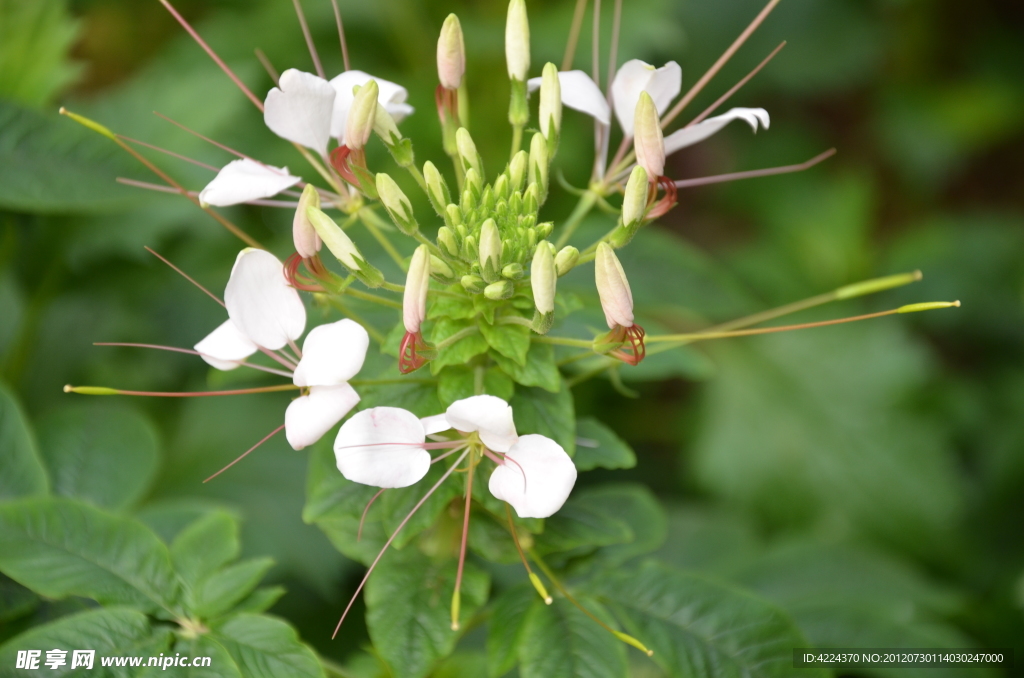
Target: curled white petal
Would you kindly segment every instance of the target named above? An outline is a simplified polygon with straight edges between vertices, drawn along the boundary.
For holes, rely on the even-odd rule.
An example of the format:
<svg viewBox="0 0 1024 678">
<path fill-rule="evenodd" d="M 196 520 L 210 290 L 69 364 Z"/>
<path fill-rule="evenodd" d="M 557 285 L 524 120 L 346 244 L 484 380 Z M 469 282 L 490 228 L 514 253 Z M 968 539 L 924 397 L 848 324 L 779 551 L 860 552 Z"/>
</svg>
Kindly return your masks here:
<svg viewBox="0 0 1024 678">
<path fill-rule="evenodd" d="M 279 168 L 261 164 L 249 159 L 237 159 L 224 166 L 217 175 L 199 194 L 199 199 L 202 204 L 218 206 L 228 206 L 270 197 L 300 182 L 301 178 L 290 175 L 287 167 Z"/>
<path fill-rule="evenodd" d="M 241 361 L 256 352 L 258 348 L 237 326 L 234 322 L 228 319 L 193 347 L 196 351 L 200 353 L 203 360 L 217 369 L 224 370 L 231 370 L 239 367 Z"/>
<path fill-rule="evenodd" d="M 329 82 L 337 93 L 331 118 L 330 135 L 339 139 L 340 143 L 344 144 L 345 129 L 350 108 L 354 99 L 353 88 L 364 84 L 372 79 L 376 81 L 378 86 L 378 103 L 384 107 L 397 123 L 409 115 L 414 111 L 413 107 L 405 103 L 408 97 L 408 91 L 402 86 L 358 70 L 350 70 L 342 73 Z"/>
<path fill-rule="evenodd" d="M 487 395 L 478 395 L 454 402 L 446 411 L 446 418 L 451 427 L 464 433 L 479 432 L 480 440 L 490 449 L 497 452 L 507 452 L 518 438 L 513 420 L 512 410 L 508 403 L 498 397 Z"/>
<path fill-rule="evenodd" d="M 566 106 L 589 115 L 605 125 L 610 125 L 610 108 L 604 95 L 588 74 L 581 70 L 558 72 L 562 103 Z M 528 90 L 532 92 L 540 88 L 542 77 L 538 77 L 528 80 Z"/>
<path fill-rule="evenodd" d="M 225 303 L 230 318 L 255 344 L 271 350 L 279 349 L 301 336 L 305 328 L 306 312 L 297 291 L 289 285 L 283 271 L 283 264 L 275 256 L 264 250 L 248 248 L 239 252 L 225 291 Z"/>
<path fill-rule="evenodd" d="M 336 96 L 335 89 L 325 80 L 315 75 L 288 68 L 280 77 L 279 84 L 268 93 L 265 104 L 264 116 L 265 124 L 278 136 L 316 151 L 322 155 L 326 153 L 331 134 L 331 125 Z"/>
<path fill-rule="evenodd" d="M 612 84 L 613 103 L 616 116 L 624 133 L 631 136 L 634 130 L 634 115 L 641 91 L 646 91 L 651 95 L 659 115 L 664 114 L 671 102 L 680 93 L 682 76 L 681 67 L 673 61 L 658 69 L 642 61 L 634 59 L 624 63 L 617 72 Z"/>
<path fill-rule="evenodd" d="M 770 120 L 768 112 L 762 108 L 734 108 L 723 114 L 709 118 L 695 125 L 680 129 L 664 138 L 666 155 L 700 142 L 715 134 L 731 122 L 735 120 L 743 120 L 757 133 L 759 122 L 765 129 L 769 128 Z"/>
<path fill-rule="evenodd" d="M 425 417 L 420 420 L 424 428 L 426 436 L 442 432 L 452 428 L 447 419 L 446 414 L 441 414 Z"/>
<path fill-rule="evenodd" d="M 298 386 L 330 386 L 344 383 L 356 375 L 362 368 L 369 344 L 368 332 L 359 324 L 349 319 L 344 319 L 334 323 L 318 326 L 310 331 L 303 343 L 303 355 L 293 375 L 293 382 Z"/>
<path fill-rule="evenodd" d="M 310 388 L 310 394 L 301 396 L 290 403 L 285 413 L 285 428 L 287 441 L 296 451 L 315 443 L 347 414 L 359 402 L 360 398 L 353 388 L 347 384 L 336 386 L 317 386 Z"/>
<path fill-rule="evenodd" d="M 390 407 L 377 407 L 357 413 L 341 426 L 334 447 L 338 467 L 343 476 L 353 482 L 384 488 L 397 488 L 409 486 L 419 481 L 430 470 L 431 456 L 422 446 L 425 442 L 425 434 L 422 422 L 413 414 L 403 409 Z"/>
<path fill-rule="evenodd" d="M 561 446 L 554 441 L 542 435 L 531 434 L 520 437 L 517 442 L 505 455 L 505 461 L 495 469 L 489 480 L 489 490 L 497 498 L 511 504 L 520 518 L 547 518 L 559 510 L 569 496 L 577 477 L 577 471 L 571 459 Z"/>
</svg>

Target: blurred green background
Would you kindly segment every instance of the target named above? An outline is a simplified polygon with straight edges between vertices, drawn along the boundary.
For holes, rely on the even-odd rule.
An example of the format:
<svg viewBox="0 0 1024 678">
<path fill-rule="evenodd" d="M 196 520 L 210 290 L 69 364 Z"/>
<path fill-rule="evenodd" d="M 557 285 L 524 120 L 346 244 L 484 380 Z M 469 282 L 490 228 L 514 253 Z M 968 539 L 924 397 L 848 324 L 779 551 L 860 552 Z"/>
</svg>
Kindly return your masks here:
<svg viewBox="0 0 1024 678">
<path fill-rule="evenodd" d="M 773 126 L 754 137 L 741 124 L 671 158 L 667 174 L 678 179 L 800 162 L 834 145 L 839 155 L 806 173 L 682 191 L 679 206 L 622 253 L 642 320 L 681 330 L 785 303 L 872 276 L 921 269 L 925 280 L 908 288 L 800 315 L 805 321 L 884 309 L 915 301 L 961 299 L 961 309 L 785 335 L 720 342 L 622 375 L 623 388 L 601 378 L 574 387 L 579 415 L 599 417 L 636 448 L 636 469 L 582 474 L 581 485 L 607 480 L 645 482 L 662 498 L 669 517 L 663 559 L 749 588 L 786 609 L 813 643 L 826 646 L 1014 647 L 1024 665 L 1024 28 L 1024 5 L 1014 0 L 785 0 L 692 107 L 694 116 L 785 39 L 789 45 L 729 104 L 768 108 Z M 155 110 L 271 164 L 300 166 L 302 161 L 264 127 L 260 116 L 155 0 L 0 0 L 0 377 L 32 419 L 44 446 L 53 421 L 130 420 L 153 483 L 132 511 L 167 535 L 210 506 L 224 506 L 242 517 L 246 553 L 276 558 L 273 577 L 289 590 L 276 607 L 323 655 L 345 661 L 366 641 L 357 621 L 341 641 L 329 642 L 329 632 L 362 571 L 337 553 L 317 528 L 301 523 L 308 458 L 277 439 L 208 486 L 199 481 L 263 437 L 279 417 L 283 396 L 190 400 L 91 400 L 61 393 L 65 382 L 167 391 L 208 388 L 227 379 L 191 356 L 92 346 L 102 340 L 190 346 L 221 322 L 223 311 L 142 249 L 153 246 L 216 292 L 222 289 L 240 243 L 184 199 L 119 186 L 114 177 L 156 181 L 112 144 L 56 114 L 62 104 L 125 134 L 219 166 L 229 157 L 151 114 Z M 415 140 L 418 160 L 443 157 L 433 106 L 435 39 L 446 13 L 458 12 L 466 33 L 473 128 L 485 158 L 504 159 L 508 144 L 503 46 L 504 1 L 341 0 L 354 67 L 406 85 L 417 111 L 401 128 Z M 620 58 L 681 62 L 687 88 L 760 10 L 760 0 L 629 0 L 626 4 Z M 260 47 L 279 70 L 312 66 L 288 0 L 180 0 L 178 7 L 259 95 L 272 86 L 252 52 Z M 574 2 L 530 2 L 534 64 L 561 60 Z M 569 111 L 557 167 L 576 186 L 586 182 L 592 157 L 590 125 Z M 289 213 L 241 206 L 229 216 L 280 255 L 291 251 Z M 306 9 L 328 73 L 342 69 L 328 0 L 305 0 Z M 152 152 L 148 155 L 190 188 L 200 189 L 211 173 Z M 556 186 L 545 218 L 565 218 L 574 199 Z M 586 68 L 591 41 L 585 30 L 575 64 Z M 32 622 L 23 619 L 0 630 L 0 641 Z M 596 216 L 587 226 L 606 230 L 608 217 Z M 932 668 L 920 676 L 968 675 Z M 63 613 L 56 605 L 39 609 L 37 617 Z M 588 279 L 567 282 L 592 295 Z M 906 669 L 869 675 L 919 675 Z"/>
</svg>

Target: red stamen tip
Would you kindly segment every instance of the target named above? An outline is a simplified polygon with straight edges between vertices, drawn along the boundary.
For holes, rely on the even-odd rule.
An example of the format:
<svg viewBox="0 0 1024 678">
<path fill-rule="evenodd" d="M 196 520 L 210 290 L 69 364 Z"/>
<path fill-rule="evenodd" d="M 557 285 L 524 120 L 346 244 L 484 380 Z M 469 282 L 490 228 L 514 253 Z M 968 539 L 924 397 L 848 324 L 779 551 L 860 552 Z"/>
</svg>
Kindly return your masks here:
<svg viewBox="0 0 1024 678">
<path fill-rule="evenodd" d="M 420 332 L 406 332 L 404 337 L 400 346 L 399 369 L 402 374 L 408 374 L 420 368 L 428 362 L 428 359 L 419 353 L 430 348 L 428 344 L 424 341 Z"/>
<path fill-rule="evenodd" d="M 353 150 L 346 146 L 339 146 L 332 151 L 330 155 L 330 161 L 332 166 L 339 174 L 346 181 L 354 186 L 359 186 L 359 182 L 352 170 L 349 164 L 349 156 Z"/>
<path fill-rule="evenodd" d="M 616 333 L 618 338 L 624 343 L 628 342 L 629 346 L 624 346 L 610 353 L 611 356 L 633 366 L 637 365 L 646 357 L 646 350 L 644 341 L 645 333 L 644 328 L 634 323 L 633 325 L 627 328 L 619 326 Z"/>
<path fill-rule="evenodd" d="M 284 265 L 284 275 L 290 286 L 296 289 L 304 291 L 320 293 L 325 292 L 325 288 L 306 276 L 302 276 L 299 272 L 299 268 L 304 262 L 308 270 L 312 268 L 315 275 L 317 272 L 317 263 L 312 263 L 313 259 L 304 259 L 296 252 L 291 255 L 286 261 Z"/>
<path fill-rule="evenodd" d="M 656 183 L 664 190 L 664 196 L 650 207 L 645 218 L 654 219 L 664 215 L 676 206 L 678 192 L 676 187 L 674 181 L 665 176 L 659 176 Z M 652 201 L 656 194 L 656 190 L 653 190 Z"/>
</svg>

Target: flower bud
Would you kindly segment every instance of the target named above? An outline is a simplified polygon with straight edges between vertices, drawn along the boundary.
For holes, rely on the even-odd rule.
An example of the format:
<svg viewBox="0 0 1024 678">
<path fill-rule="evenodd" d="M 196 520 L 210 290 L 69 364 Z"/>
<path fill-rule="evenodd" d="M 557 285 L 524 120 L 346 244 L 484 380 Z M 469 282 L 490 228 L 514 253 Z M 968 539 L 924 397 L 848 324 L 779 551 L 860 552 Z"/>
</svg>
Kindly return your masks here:
<svg viewBox="0 0 1024 678">
<path fill-rule="evenodd" d="M 505 38 L 506 60 L 510 79 L 526 82 L 530 65 L 530 39 L 528 19 L 524 0 L 511 0 L 508 9 Z"/>
<path fill-rule="evenodd" d="M 506 201 L 509 195 L 509 182 L 507 174 L 503 173 L 497 177 L 493 185 L 493 190 L 496 201 Z"/>
<path fill-rule="evenodd" d="M 612 248 L 606 243 L 601 242 L 598 246 L 595 261 L 595 272 L 596 284 L 602 306 L 609 328 L 613 329 L 618 326 L 627 328 L 633 326 L 633 301 L 630 288 L 623 269 Z"/>
<path fill-rule="evenodd" d="M 524 150 L 519 150 L 510 162 L 508 173 L 509 177 L 510 191 L 513 193 L 523 190 L 527 176 L 528 168 L 528 153 Z"/>
<path fill-rule="evenodd" d="M 446 224 L 452 227 L 457 227 L 463 224 L 462 210 L 457 205 L 449 204 L 445 209 L 444 215 Z"/>
<path fill-rule="evenodd" d="M 310 206 L 307 210 L 307 216 L 310 222 L 323 242 L 332 253 L 355 277 L 368 286 L 375 288 L 380 286 L 384 280 L 380 271 L 368 263 L 348 236 L 331 218 L 318 208 Z"/>
<path fill-rule="evenodd" d="M 634 228 L 640 224 L 646 211 L 649 187 L 647 174 L 643 166 L 637 165 L 632 171 L 625 188 L 622 212 L 622 224 L 628 228 Z"/>
<path fill-rule="evenodd" d="M 445 262 L 437 256 L 431 255 L 430 260 L 430 275 L 435 279 L 444 284 L 449 285 L 456 281 L 453 269 Z"/>
<path fill-rule="evenodd" d="M 450 258 L 458 258 L 459 254 L 459 245 L 455 234 L 453 230 L 446 225 L 438 230 L 437 239 L 437 243 L 439 248 L 444 255 Z"/>
<path fill-rule="evenodd" d="M 650 95 L 646 91 L 641 93 L 635 112 L 634 144 L 638 165 L 644 168 L 647 173 L 648 181 L 655 182 L 664 174 L 665 154 L 663 135 L 656 106 Z"/>
<path fill-rule="evenodd" d="M 458 17 L 454 14 L 449 14 L 442 27 L 437 46 L 437 64 L 440 83 L 445 89 L 453 91 L 459 89 L 465 70 L 466 59 L 463 34 Z"/>
<path fill-rule="evenodd" d="M 313 185 L 307 184 L 303 190 L 293 220 L 293 240 L 297 253 L 304 258 L 314 257 L 321 247 L 322 242 L 307 214 L 308 207 L 320 208 L 320 195 Z"/>
<path fill-rule="evenodd" d="M 405 235 L 411 235 L 418 231 L 418 224 L 415 218 L 411 204 L 408 198 L 397 184 L 388 174 L 382 172 L 376 174 L 376 188 L 382 203 L 396 225 Z"/>
<path fill-rule="evenodd" d="M 540 92 L 539 116 L 540 128 L 546 139 L 551 143 L 560 132 L 562 116 L 562 103 L 560 82 L 557 68 L 554 64 L 549 62 L 544 66 Z"/>
<path fill-rule="evenodd" d="M 388 112 L 384 106 L 377 105 L 374 120 L 374 131 L 390 149 L 400 143 L 403 138 L 392 115 Z"/>
<path fill-rule="evenodd" d="M 479 254 L 482 276 L 486 282 L 491 283 L 498 280 L 502 245 L 499 231 L 494 219 L 487 219 L 481 227 L 480 237 Z"/>
<path fill-rule="evenodd" d="M 534 255 L 531 267 L 531 282 L 535 305 L 537 310 L 542 316 L 553 312 L 557 275 L 556 265 L 551 246 L 545 241 L 539 244 Z"/>
<path fill-rule="evenodd" d="M 523 194 L 522 203 L 522 210 L 531 215 L 539 209 L 539 197 L 540 189 L 537 183 L 531 183 Z M 525 215 L 521 215 L 519 220 L 523 224 L 528 217 Z"/>
<path fill-rule="evenodd" d="M 426 303 L 429 287 L 431 268 L 429 250 L 426 245 L 420 245 L 413 254 L 408 271 L 403 299 L 403 321 L 406 331 L 410 333 L 417 333 L 426 315 Z"/>
<path fill-rule="evenodd" d="M 549 172 L 549 154 L 546 140 L 542 134 L 536 132 L 531 140 L 529 156 L 529 182 L 538 184 L 540 194 L 537 198 L 541 201 L 547 196 Z"/>
<path fill-rule="evenodd" d="M 472 235 L 468 235 L 463 239 L 462 258 L 468 262 L 476 261 L 479 256 L 479 250 L 476 237 Z"/>
<path fill-rule="evenodd" d="M 471 167 L 466 171 L 464 179 L 464 191 L 472 191 L 474 202 L 480 198 L 483 190 L 483 182 L 480 174 L 476 169 Z"/>
<path fill-rule="evenodd" d="M 507 280 L 504 280 L 487 285 L 484 291 L 484 295 L 491 300 L 502 300 L 510 298 L 514 292 L 514 287 L 513 283 Z"/>
<path fill-rule="evenodd" d="M 482 180 L 484 176 L 482 159 L 472 138 L 469 132 L 466 128 L 462 127 L 456 133 L 456 140 L 457 148 L 464 170 L 467 171 L 471 168 L 476 170 Z"/>
<path fill-rule="evenodd" d="M 554 228 L 554 222 L 543 222 L 536 225 L 536 230 L 540 239 L 542 240 L 548 237 L 552 232 Z"/>
<path fill-rule="evenodd" d="M 362 150 L 368 141 L 374 129 L 376 118 L 377 101 L 379 93 L 378 85 L 374 80 L 370 80 L 359 88 L 351 105 L 346 123 L 345 140 L 345 145 L 354 150 Z"/>
<path fill-rule="evenodd" d="M 427 189 L 427 193 L 432 206 L 439 216 L 445 217 L 445 208 L 451 201 L 450 193 L 444 178 L 436 167 L 431 161 L 427 161 L 424 165 L 423 170 L 423 174 Z"/>
<path fill-rule="evenodd" d="M 563 276 L 575 267 L 578 262 L 580 255 L 578 249 L 572 246 L 566 246 L 559 251 L 555 257 L 555 264 L 558 277 Z"/>
<path fill-rule="evenodd" d="M 501 277 L 511 280 L 519 280 L 524 274 L 524 270 L 522 265 L 518 263 L 511 263 L 502 267 L 501 273 Z"/>
<path fill-rule="evenodd" d="M 464 289 L 473 294 L 478 294 L 483 292 L 485 286 L 484 282 L 480 277 L 473 275 L 465 275 L 461 278 L 460 283 Z"/>
</svg>

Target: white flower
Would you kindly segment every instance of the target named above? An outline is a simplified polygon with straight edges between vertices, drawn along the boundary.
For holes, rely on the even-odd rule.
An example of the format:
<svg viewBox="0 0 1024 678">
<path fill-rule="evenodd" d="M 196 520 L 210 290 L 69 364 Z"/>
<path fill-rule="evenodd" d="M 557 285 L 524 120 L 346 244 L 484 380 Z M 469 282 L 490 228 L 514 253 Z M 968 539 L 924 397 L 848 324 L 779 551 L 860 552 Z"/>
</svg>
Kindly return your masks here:
<svg viewBox="0 0 1024 678">
<path fill-rule="evenodd" d="M 584 71 L 578 70 L 562 71 L 558 73 L 562 103 L 568 107 L 587 114 L 595 118 L 604 125 L 610 124 L 610 109 L 603 93 L 590 77 Z M 528 88 L 530 92 L 537 91 L 541 86 L 544 77 L 535 77 L 528 80 Z"/>
<path fill-rule="evenodd" d="M 361 86 L 372 80 L 376 81 L 378 88 L 378 102 L 392 117 L 397 124 L 416 110 L 407 103 L 408 91 L 403 87 L 397 84 L 358 70 L 344 71 L 329 82 L 337 92 L 330 124 L 330 134 L 338 139 L 340 145 L 345 143 L 344 136 L 349 112 L 355 97 L 353 90 L 356 86 Z"/>
<path fill-rule="evenodd" d="M 281 75 L 278 86 L 270 90 L 265 101 L 264 120 L 268 128 L 280 137 L 311 149 L 322 155 L 326 155 L 328 143 L 332 134 L 332 115 L 335 109 L 336 90 L 331 84 L 318 76 L 289 68 Z"/>
<path fill-rule="evenodd" d="M 715 134 L 733 120 L 742 120 L 748 123 L 754 132 L 757 132 L 759 122 L 765 129 L 769 128 L 770 120 L 768 112 L 762 108 L 733 108 L 724 114 L 709 118 L 695 125 L 683 128 L 676 131 L 664 138 L 665 151 L 666 155 L 700 142 Z"/>
<path fill-rule="evenodd" d="M 568 498 L 577 477 L 576 468 L 562 447 L 543 435 L 517 435 L 510 406 L 502 399 L 488 395 L 478 395 L 455 402 L 441 415 L 419 419 L 409 412 L 397 408 L 379 407 L 357 413 L 341 427 L 334 445 L 339 470 L 348 480 L 378 487 L 403 487 L 413 484 L 427 474 L 431 461 L 426 449 L 426 436 L 452 429 L 463 435 L 475 433 L 485 449 L 484 454 L 496 462 L 497 466 L 490 477 L 489 488 L 494 496 L 512 505 L 520 517 L 548 517 L 557 511 Z M 471 443 L 464 438 L 446 444 L 450 447 L 463 447 Z"/>
<path fill-rule="evenodd" d="M 245 249 L 238 255 L 225 292 L 225 303 L 230 318 L 194 346 L 203 359 L 217 369 L 228 370 L 238 367 L 241 361 L 261 349 L 275 351 L 295 342 L 305 330 L 306 312 L 298 293 L 287 283 L 281 261 L 265 250 Z M 361 369 L 369 343 L 367 331 L 352 320 L 345 319 L 334 323 L 315 327 L 305 338 L 302 356 L 292 375 L 293 384 L 307 391 L 289 405 L 285 414 L 285 428 L 287 439 L 294 449 L 301 449 L 315 442 L 351 410 L 359 401 L 359 397 L 347 382 Z"/>
<path fill-rule="evenodd" d="M 224 166 L 217 175 L 199 194 L 199 200 L 203 205 L 227 206 L 270 197 L 299 183 L 301 178 L 290 175 L 288 167 L 280 168 L 265 165 L 249 159 L 240 159 L 230 162 Z"/>
<path fill-rule="evenodd" d="M 660 68 L 656 68 L 640 60 L 634 59 L 623 64 L 617 72 L 612 84 L 612 97 L 616 115 L 623 132 L 631 137 L 634 132 L 634 115 L 641 93 L 646 92 L 651 96 L 659 116 L 663 114 L 671 103 L 680 92 L 682 75 L 680 66 L 673 61 Z"/>
</svg>

